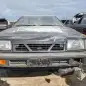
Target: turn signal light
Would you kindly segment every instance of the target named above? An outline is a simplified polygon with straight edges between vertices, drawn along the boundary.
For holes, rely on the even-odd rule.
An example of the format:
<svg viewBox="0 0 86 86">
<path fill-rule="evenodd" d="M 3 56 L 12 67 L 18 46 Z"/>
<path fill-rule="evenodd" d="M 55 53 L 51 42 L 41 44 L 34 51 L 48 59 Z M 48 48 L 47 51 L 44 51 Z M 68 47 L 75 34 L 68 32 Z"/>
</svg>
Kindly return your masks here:
<svg viewBox="0 0 86 86">
<path fill-rule="evenodd" d="M 0 65 L 6 65 L 6 60 L 0 60 Z"/>
</svg>

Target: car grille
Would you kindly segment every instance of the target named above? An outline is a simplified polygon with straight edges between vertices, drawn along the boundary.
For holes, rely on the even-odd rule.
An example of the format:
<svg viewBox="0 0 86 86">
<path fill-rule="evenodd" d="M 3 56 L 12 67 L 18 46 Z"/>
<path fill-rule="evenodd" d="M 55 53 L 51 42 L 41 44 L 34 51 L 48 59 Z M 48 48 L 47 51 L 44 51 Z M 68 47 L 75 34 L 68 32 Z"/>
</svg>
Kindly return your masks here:
<svg viewBox="0 0 86 86">
<path fill-rule="evenodd" d="M 64 49 L 64 45 L 62 44 L 55 44 L 52 48 L 51 50 L 63 50 Z"/>
<path fill-rule="evenodd" d="M 37 51 L 44 50 L 48 50 L 51 45 L 52 44 L 28 44 L 28 45 L 32 51 Z"/>
<path fill-rule="evenodd" d="M 16 52 L 46 52 L 57 51 L 64 50 L 64 44 L 14 44 L 13 47 L 13 51 Z"/>
<path fill-rule="evenodd" d="M 24 44 L 19 44 L 14 46 L 17 46 L 15 47 L 16 51 L 28 51 L 28 50 Z"/>
</svg>

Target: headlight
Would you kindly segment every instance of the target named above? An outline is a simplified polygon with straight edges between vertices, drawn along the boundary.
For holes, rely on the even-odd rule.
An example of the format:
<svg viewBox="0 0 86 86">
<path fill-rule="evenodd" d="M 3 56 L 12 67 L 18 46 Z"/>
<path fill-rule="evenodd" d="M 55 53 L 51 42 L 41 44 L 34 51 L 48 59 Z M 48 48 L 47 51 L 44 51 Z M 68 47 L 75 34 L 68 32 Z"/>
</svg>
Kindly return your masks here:
<svg viewBox="0 0 86 86">
<path fill-rule="evenodd" d="M 11 47 L 11 42 L 9 41 L 0 41 L 0 50 L 11 50 L 12 46 Z"/>
<path fill-rule="evenodd" d="M 80 39 L 81 40 L 77 39 L 78 40 L 69 39 L 67 42 L 67 50 L 79 50 L 84 49 L 84 40 Z"/>
</svg>

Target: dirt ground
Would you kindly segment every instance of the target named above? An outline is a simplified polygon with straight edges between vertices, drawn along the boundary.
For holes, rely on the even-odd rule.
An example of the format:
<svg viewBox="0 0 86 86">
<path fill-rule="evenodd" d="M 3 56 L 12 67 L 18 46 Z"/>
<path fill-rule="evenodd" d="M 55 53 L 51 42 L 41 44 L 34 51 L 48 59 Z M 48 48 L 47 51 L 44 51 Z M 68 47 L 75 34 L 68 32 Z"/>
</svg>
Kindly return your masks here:
<svg viewBox="0 0 86 86">
<path fill-rule="evenodd" d="M 69 86 L 65 83 L 65 79 L 58 76 L 59 77 L 52 75 L 48 76 L 44 76 L 32 77 L 26 77 L 18 78 L 20 77 L 10 78 L 5 78 L 6 81 L 12 86 Z"/>
<path fill-rule="evenodd" d="M 24 75 L 23 75 L 19 73 L 18 74 L 17 76 L 17 72 L 12 75 L 14 76 L 8 77 L 2 77 L 1 80 L 7 81 L 8 84 L 10 84 L 10 86 L 86 86 L 86 80 L 83 80 L 83 82 L 81 82 L 78 80 L 77 79 L 75 76 L 71 76 L 61 77 L 57 75 L 53 74 L 49 74 L 45 72 L 35 72 L 27 74 L 28 73 L 25 74 L 24 72 Z"/>
</svg>

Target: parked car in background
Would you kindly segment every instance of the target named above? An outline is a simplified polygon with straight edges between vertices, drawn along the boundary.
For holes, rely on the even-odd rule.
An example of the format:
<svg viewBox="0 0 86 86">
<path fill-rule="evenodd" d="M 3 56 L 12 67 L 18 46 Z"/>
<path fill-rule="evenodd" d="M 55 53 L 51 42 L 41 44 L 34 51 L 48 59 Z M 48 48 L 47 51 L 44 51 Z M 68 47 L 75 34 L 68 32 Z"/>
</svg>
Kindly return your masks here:
<svg viewBox="0 0 86 86">
<path fill-rule="evenodd" d="M 10 25 L 9 21 L 4 18 L 0 18 L 0 31 L 6 30 L 9 26 Z"/>
<path fill-rule="evenodd" d="M 79 13 L 75 15 L 71 21 L 71 23 L 70 21 L 67 25 L 65 22 L 65 25 L 74 29 L 84 34 L 86 34 L 86 13 Z"/>
<path fill-rule="evenodd" d="M 69 73 L 74 71 L 74 67 L 80 67 L 81 63 L 83 66 L 86 65 L 86 36 L 85 36 L 73 29 L 66 27 L 59 21 L 57 17 L 53 16 L 22 16 L 13 26 L 13 27 L 3 31 L 0 34 L 0 66 L 1 68 L 5 67 L 4 68 L 3 70 L 11 68 L 13 69 L 18 68 L 18 69 L 23 68 L 28 68 L 26 69 L 34 68 L 37 72 L 38 70 L 36 69 L 43 69 L 54 70 L 59 71 L 59 72 L 64 74 Z M 4 72 L 2 71 L 0 71 L 0 72 Z"/>
</svg>

